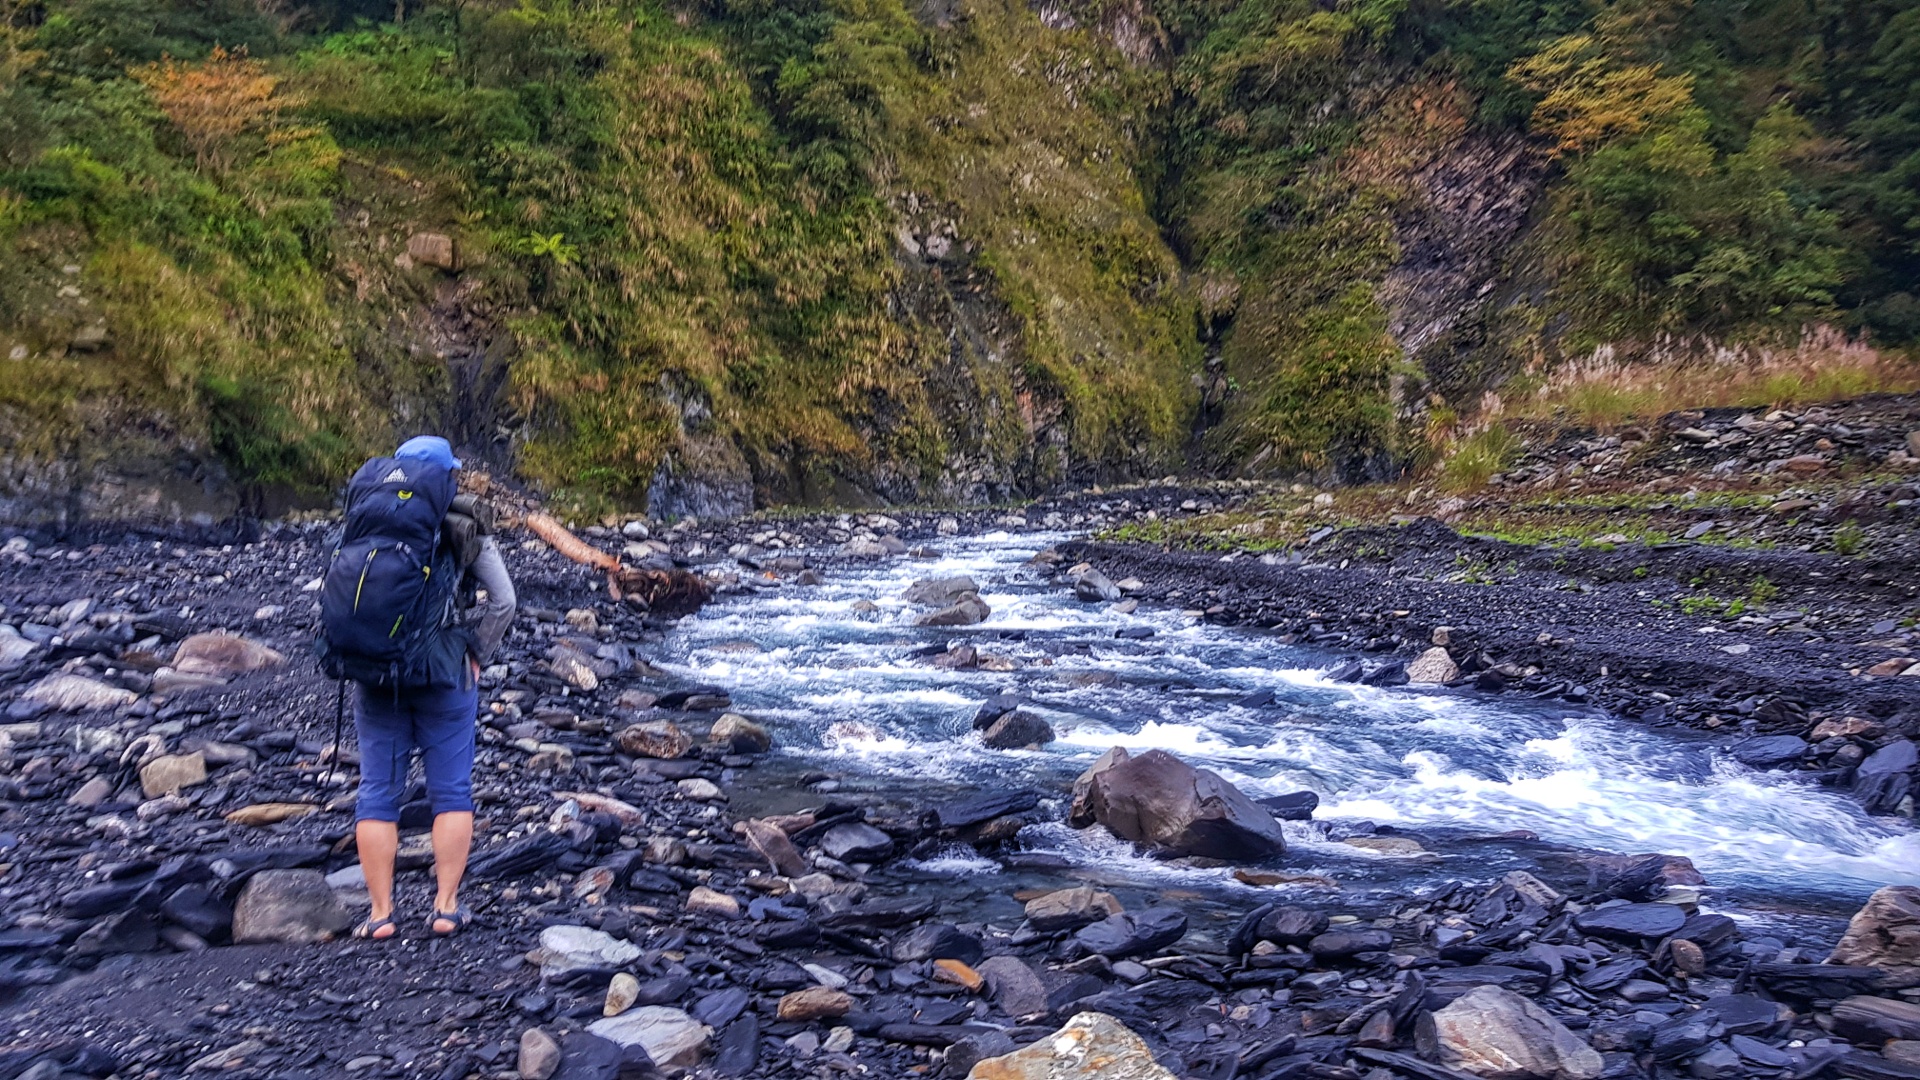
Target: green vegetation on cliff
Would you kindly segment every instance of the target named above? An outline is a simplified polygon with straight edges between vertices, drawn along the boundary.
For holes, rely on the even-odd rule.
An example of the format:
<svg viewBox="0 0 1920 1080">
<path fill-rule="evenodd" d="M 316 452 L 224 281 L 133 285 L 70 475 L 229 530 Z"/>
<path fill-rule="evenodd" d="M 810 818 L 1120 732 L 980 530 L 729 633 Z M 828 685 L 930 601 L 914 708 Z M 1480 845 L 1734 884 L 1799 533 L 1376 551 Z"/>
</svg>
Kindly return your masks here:
<svg viewBox="0 0 1920 1080">
<path fill-rule="evenodd" d="M 994 498 L 1179 466 L 1366 476 L 1394 472 L 1507 375 L 1608 344 L 1626 353 L 1681 338 L 1774 341 L 1820 321 L 1898 345 L 1920 334 L 1920 13 L 1894 0 L 1615 0 L 1048 0 L 706 0 L 315 0 L 0 0 L 0 451 L 15 476 L 33 463 L 170 455 L 212 462 L 252 488 L 324 491 L 352 459 L 415 427 L 444 427 L 579 507 L 640 506 L 665 474 L 774 501 Z M 454 238 L 453 269 L 406 247 L 418 232 Z"/>
</svg>

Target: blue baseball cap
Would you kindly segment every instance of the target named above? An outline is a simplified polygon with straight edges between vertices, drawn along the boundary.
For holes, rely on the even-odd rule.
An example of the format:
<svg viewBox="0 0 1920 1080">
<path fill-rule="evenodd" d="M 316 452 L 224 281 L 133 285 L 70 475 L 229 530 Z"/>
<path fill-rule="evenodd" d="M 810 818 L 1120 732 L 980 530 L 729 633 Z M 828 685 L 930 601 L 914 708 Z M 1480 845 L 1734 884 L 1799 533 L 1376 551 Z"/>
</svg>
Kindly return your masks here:
<svg viewBox="0 0 1920 1080">
<path fill-rule="evenodd" d="M 444 437 L 424 435 L 411 438 L 401 444 L 394 454 L 395 458 L 408 458 L 421 459 L 439 464 L 448 469 L 460 469 L 463 463 L 455 456 L 449 443 Z"/>
</svg>

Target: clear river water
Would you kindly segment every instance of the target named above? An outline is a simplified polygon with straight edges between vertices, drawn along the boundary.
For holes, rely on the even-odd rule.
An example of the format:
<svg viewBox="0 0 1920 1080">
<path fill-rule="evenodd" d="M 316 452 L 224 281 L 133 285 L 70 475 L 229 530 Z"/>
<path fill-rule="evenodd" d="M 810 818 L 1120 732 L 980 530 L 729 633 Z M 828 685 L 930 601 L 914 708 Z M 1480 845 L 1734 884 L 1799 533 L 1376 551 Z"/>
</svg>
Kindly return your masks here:
<svg viewBox="0 0 1920 1080">
<path fill-rule="evenodd" d="M 1073 778 L 1109 747 L 1162 748 L 1219 773 L 1255 797 L 1313 789 L 1323 800 L 1312 821 L 1287 824 L 1292 849 L 1278 869 L 1336 879 L 1346 898 L 1397 895 L 1439 879 L 1484 880 L 1514 868 L 1562 871 L 1579 852 L 1685 854 L 1709 880 L 1703 898 L 1716 909 L 1788 920 L 1845 914 L 1881 883 L 1920 883 L 1920 833 L 1865 814 L 1849 796 L 1786 774 L 1754 772 L 1723 754 L 1728 737 L 1652 728 L 1560 702 L 1441 689 L 1377 688 L 1331 682 L 1324 674 L 1348 656 L 1287 644 L 1262 631 L 1214 626 L 1175 610 L 1143 608 L 1129 615 L 1077 600 L 1024 563 L 1060 536 L 989 534 L 947 541 L 940 559 L 898 559 L 828 571 L 824 586 L 770 589 L 723 599 L 681 622 L 667 643 L 666 666 L 685 678 L 727 687 L 738 709 L 769 723 L 780 745 L 758 797 L 750 773 L 736 783 L 738 809 L 781 811 L 822 800 L 792 783 L 828 775 L 841 794 L 874 794 L 912 806 L 983 788 L 1034 787 L 1064 803 Z M 1230 868 L 1195 868 L 1143 858 L 1102 830 L 1030 825 L 1018 838 L 1024 857 L 998 861 L 958 847 L 889 871 L 947 893 L 1002 898 L 981 913 L 1006 915 L 1014 888 L 1088 880 L 1138 896 L 1176 895 L 1243 908 L 1275 894 L 1237 883 Z M 901 593 L 915 579 L 969 574 L 994 612 L 983 625 L 953 629 L 915 629 Z M 1017 692 L 1058 731 L 1058 741 L 1036 752 L 987 750 L 970 728 L 978 704 L 1001 692 Z M 1335 839 L 1364 821 L 1417 837 L 1432 853 L 1414 857 L 1370 854 Z M 926 650 L 962 640 L 1015 670 L 946 671 L 929 665 Z M 1236 703 L 1261 690 L 1274 700 L 1254 708 Z M 1116 638 L 1121 628 L 1152 629 L 1151 638 Z M 1538 843 L 1499 836 L 1518 829 L 1538 835 Z"/>
</svg>

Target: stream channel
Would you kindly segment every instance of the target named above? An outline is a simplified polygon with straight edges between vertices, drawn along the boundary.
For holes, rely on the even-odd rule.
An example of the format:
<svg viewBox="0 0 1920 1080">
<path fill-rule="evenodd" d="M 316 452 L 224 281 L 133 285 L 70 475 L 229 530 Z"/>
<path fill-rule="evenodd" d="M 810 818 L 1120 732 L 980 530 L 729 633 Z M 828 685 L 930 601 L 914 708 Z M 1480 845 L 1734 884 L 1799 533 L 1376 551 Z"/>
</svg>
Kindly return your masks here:
<svg viewBox="0 0 1920 1080">
<path fill-rule="evenodd" d="M 1780 773 L 1754 772 L 1723 754 L 1728 736 L 1650 727 L 1564 703 L 1439 688 L 1379 688 L 1331 682 L 1324 674 L 1351 656 L 1282 643 L 1262 631 L 1212 626 L 1183 612 L 1082 603 L 1026 562 L 1060 536 L 994 533 L 948 540 L 939 559 L 900 559 L 828 570 L 824 586 L 729 597 L 682 621 L 667 641 L 664 667 L 689 680 L 726 687 L 738 708 L 770 725 L 780 747 L 772 761 L 737 781 L 734 812 L 784 813 L 833 798 L 872 797 L 903 815 L 973 791 L 1028 787 L 1046 794 L 1054 823 L 1026 827 L 1011 854 L 995 860 L 963 846 L 888 867 L 887 884 L 944 896 L 954 917 L 1018 922 L 1017 890 L 1095 883 L 1134 904 L 1183 902 L 1203 936 L 1218 936 L 1236 915 L 1269 898 L 1353 910 L 1379 909 L 1442 880 L 1484 881 L 1523 868 L 1563 887 L 1586 879 L 1578 860 L 1595 852 L 1684 854 L 1706 878 L 1702 907 L 1827 941 L 1870 891 L 1885 883 L 1920 883 L 1920 834 L 1868 815 L 1847 795 Z M 1161 748 L 1224 776 L 1254 798 L 1312 789 L 1322 800 L 1311 822 L 1287 822 L 1290 852 L 1270 869 L 1333 878 L 1340 891 L 1312 885 L 1255 888 L 1235 880 L 1232 867 L 1199 868 L 1145 858 L 1098 827 L 1078 832 L 1063 824 L 1071 781 L 1110 746 Z M 915 628 L 901 594 L 914 579 L 970 575 L 994 611 L 984 624 L 959 628 Z M 1058 732 L 1057 741 L 1037 751 L 987 750 L 971 728 L 977 706 L 996 693 L 1017 693 Z M 928 653 L 960 640 L 1015 669 L 950 671 L 930 666 Z M 1377 855 L 1338 841 L 1373 828 L 1417 838 L 1428 855 Z"/>
</svg>

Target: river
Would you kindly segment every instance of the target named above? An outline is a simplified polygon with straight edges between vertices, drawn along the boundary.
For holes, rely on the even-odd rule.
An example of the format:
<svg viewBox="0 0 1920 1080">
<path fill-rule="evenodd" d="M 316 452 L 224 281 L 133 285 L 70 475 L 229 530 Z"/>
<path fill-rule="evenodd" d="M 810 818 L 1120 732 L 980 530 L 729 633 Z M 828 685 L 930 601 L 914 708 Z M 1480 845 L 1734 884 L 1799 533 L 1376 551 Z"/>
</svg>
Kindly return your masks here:
<svg viewBox="0 0 1920 1080">
<path fill-rule="evenodd" d="M 1850 797 L 1787 774 L 1754 772 L 1723 754 L 1728 737 L 1648 727 L 1561 702 L 1440 689 L 1378 688 L 1331 682 L 1324 674 L 1349 657 L 1289 644 L 1261 631 L 1213 626 L 1179 611 L 1141 609 L 1128 615 L 1077 600 L 1024 563 L 1060 536 L 993 534 L 950 540 L 939 559 L 898 559 L 828 570 L 823 586 L 772 588 L 727 598 L 680 622 L 667 641 L 665 666 L 686 679 L 728 687 L 738 708 L 769 723 L 782 747 L 743 810 L 786 810 L 821 801 L 821 791 L 874 795 L 908 806 L 979 788 L 1034 787 L 1063 801 L 1074 777 L 1109 747 L 1162 748 L 1218 772 L 1256 798 L 1311 788 L 1323 800 L 1312 821 L 1287 824 L 1292 848 L 1280 869 L 1338 880 L 1346 901 L 1394 897 L 1439 879 L 1483 880 L 1517 867 L 1565 877 L 1579 852 L 1685 854 L 1709 880 L 1702 899 L 1719 910 L 1784 920 L 1844 914 L 1881 883 L 1920 883 L 1920 833 L 1866 815 Z M 1000 861 L 958 848 L 897 869 L 929 887 L 981 897 L 983 915 L 1003 914 L 1016 887 L 1090 880 L 1139 896 L 1176 894 L 1244 909 L 1260 891 L 1235 881 L 1231 868 L 1195 868 L 1146 859 L 1104 833 L 1052 824 L 1026 828 L 1016 857 Z M 915 629 L 901 593 L 914 579 L 969 574 L 994 612 L 984 624 L 956 629 Z M 981 701 L 999 692 L 1018 693 L 1058 731 L 1058 740 L 1040 751 L 992 751 L 981 746 L 970 722 Z M 1374 855 L 1338 841 L 1367 822 L 1415 837 L 1431 851 L 1423 856 Z M 929 665 L 926 652 L 962 639 L 1014 670 L 947 671 Z M 812 792 L 775 779 L 817 783 Z M 1270 703 L 1241 704 L 1264 690 Z"/>
</svg>

